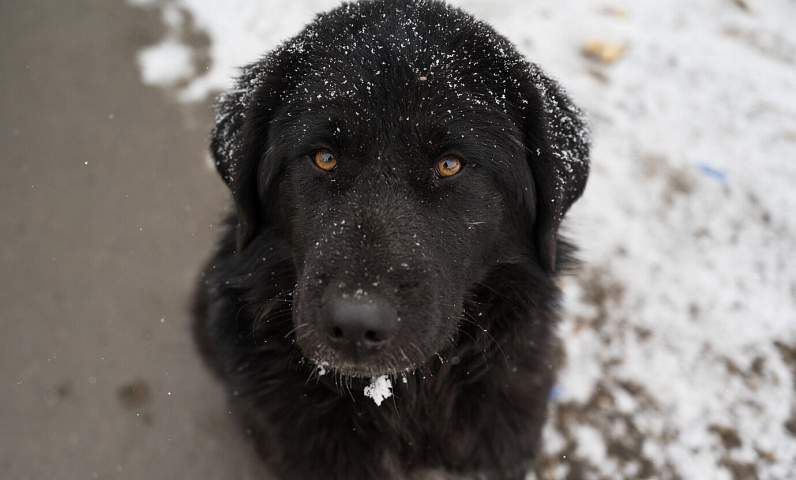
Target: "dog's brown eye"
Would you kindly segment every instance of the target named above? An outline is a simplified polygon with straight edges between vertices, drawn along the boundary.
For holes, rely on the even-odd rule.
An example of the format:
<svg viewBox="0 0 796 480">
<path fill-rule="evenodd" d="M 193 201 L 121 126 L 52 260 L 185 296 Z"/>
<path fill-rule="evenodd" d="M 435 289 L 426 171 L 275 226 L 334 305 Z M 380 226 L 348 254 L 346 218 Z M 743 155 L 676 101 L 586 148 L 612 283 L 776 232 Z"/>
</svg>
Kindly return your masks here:
<svg viewBox="0 0 796 480">
<path fill-rule="evenodd" d="M 436 169 L 440 176 L 445 177 L 450 177 L 460 172 L 463 166 L 463 161 L 459 158 L 455 156 L 451 155 L 447 155 L 440 159 L 436 165 Z"/>
<path fill-rule="evenodd" d="M 334 154 L 330 150 L 324 149 L 316 151 L 313 157 L 313 161 L 317 167 L 325 171 L 331 171 L 335 168 L 337 164 L 337 160 Z"/>
</svg>

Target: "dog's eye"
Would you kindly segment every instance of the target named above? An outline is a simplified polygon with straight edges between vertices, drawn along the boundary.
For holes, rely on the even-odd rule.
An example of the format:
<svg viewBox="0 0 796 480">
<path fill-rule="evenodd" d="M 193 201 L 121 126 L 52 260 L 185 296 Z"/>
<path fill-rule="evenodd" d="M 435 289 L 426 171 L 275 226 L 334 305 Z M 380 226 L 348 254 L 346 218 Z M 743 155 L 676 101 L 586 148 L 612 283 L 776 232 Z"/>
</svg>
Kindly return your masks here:
<svg viewBox="0 0 796 480">
<path fill-rule="evenodd" d="M 437 162 L 436 169 L 439 175 L 443 177 L 450 177 L 460 172 L 463 166 L 463 161 L 459 158 L 455 156 L 451 155 L 446 155 Z"/>
<path fill-rule="evenodd" d="M 334 153 L 327 149 L 320 149 L 314 153 L 313 160 L 316 166 L 321 169 L 328 172 L 333 170 L 337 164 L 337 160 L 335 157 Z"/>
</svg>

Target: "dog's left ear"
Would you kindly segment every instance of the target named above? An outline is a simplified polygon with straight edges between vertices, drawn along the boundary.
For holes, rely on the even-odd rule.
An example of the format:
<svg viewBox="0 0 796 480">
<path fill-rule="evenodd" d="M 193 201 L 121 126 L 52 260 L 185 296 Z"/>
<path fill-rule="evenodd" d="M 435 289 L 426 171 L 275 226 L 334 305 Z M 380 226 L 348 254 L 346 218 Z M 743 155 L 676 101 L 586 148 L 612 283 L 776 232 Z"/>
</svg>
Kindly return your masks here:
<svg viewBox="0 0 796 480">
<path fill-rule="evenodd" d="M 535 197 L 535 239 L 540 261 L 547 271 L 555 271 L 559 228 L 565 214 L 573 203 L 580 197 L 585 187 L 589 171 L 589 130 L 582 118 L 582 113 L 571 101 L 558 83 L 545 75 L 535 64 L 527 66 L 522 82 L 526 154 L 534 179 Z"/>
<path fill-rule="evenodd" d="M 288 85 L 287 76 L 283 72 L 290 58 L 283 48 L 273 52 L 260 61 L 243 68 L 234 87 L 221 97 L 216 107 L 217 113 L 211 140 L 211 150 L 216 168 L 233 195 L 237 213 L 236 252 L 241 252 L 254 238 L 265 221 L 259 196 L 259 191 L 268 187 L 257 183 L 273 181 L 273 172 L 264 179 L 259 179 L 259 171 L 268 143 L 270 121 L 281 102 L 281 97 Z"/>
</svg>

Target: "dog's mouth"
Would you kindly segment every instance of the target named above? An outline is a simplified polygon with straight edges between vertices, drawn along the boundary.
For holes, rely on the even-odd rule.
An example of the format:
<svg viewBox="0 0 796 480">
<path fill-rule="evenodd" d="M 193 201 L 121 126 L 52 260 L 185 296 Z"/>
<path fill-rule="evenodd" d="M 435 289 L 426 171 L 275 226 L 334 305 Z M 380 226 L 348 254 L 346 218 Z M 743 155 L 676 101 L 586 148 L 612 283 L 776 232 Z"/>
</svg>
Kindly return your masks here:
<svg viewBox="0 0 796 480">
<path fill-rule="evenodd" d="M 421 355 L 422 349 L 418 346 L 410 344 L 402 347 L 403 339 L 395 338 L 377 348 L 365 343 L 352 341 L 351 344 L 343 344 L 333 337 L 320 338 L 310 343 L 305 340 L 298 343 L 306 361 L 313 365 L 315 375 L 319 377 L 362 378 L 371 378 L 386 375 L 392 376 L 410 374 L 423 366 L 428 360 L 427 356 Z"/>
<path fill-rule="evenodd" d="M 391 378 L 413 374 L 418 368 L 417 364 L 409 363 L 396 364 L 388 361 L 384 361 L 363 363 L 356 363 L 348 361 L 326 357 L 304 359 L 314 364 L 314 377 L 330 381 L 341 382 L 345 382 L 352 379 L 363 380 L 367 380 L 379 377 L 386 376 Z M 319 358 L 326 358 L 322 360 Z"/>
</svg>

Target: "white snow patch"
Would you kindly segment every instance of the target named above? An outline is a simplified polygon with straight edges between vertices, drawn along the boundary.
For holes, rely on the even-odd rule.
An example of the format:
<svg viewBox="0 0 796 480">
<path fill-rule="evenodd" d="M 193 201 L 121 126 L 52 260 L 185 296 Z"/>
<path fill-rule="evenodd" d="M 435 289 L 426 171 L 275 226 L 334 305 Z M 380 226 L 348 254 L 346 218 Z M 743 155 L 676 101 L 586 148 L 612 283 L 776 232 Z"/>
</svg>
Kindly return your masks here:
<svg viewBox="0 0 796 480">
<path fill-rule="evenodd" d="M 590 461 L 595 465 L 604 465 L 608 460 L 606 453 L 606 446 L 602 436 L 599 431 L 589 426 L 582 425 L 573 428 L 573 433 L 578 443 L 578 453 L 581 457 Z"/>
<path fill-rule="evenodd" d="M 171 87 L 188 80 L 195 75 L 195 70 L 192 62 L 193 52 L 188 46 L 173 40 L 169 40 L 141 51 L 138 55 L 138 62 L 141 72 L 143 82 L 148 85 Z"/>
<path fill-rule="evenodd" d="M 391 380 L 385 375 L 380 376 L 372 379 L 370 385 L 366 386 L 364 390 L 365 396 L 372 398 L 378 407 L 384 400 L 392 396 L 392 385 Z"/>
</svg>

